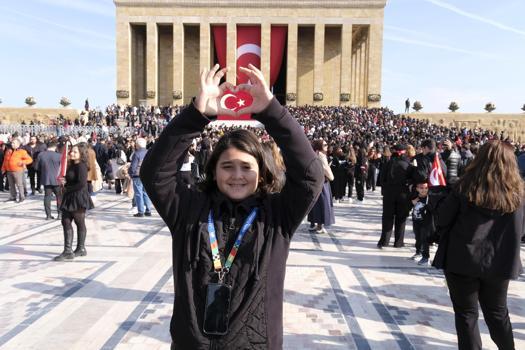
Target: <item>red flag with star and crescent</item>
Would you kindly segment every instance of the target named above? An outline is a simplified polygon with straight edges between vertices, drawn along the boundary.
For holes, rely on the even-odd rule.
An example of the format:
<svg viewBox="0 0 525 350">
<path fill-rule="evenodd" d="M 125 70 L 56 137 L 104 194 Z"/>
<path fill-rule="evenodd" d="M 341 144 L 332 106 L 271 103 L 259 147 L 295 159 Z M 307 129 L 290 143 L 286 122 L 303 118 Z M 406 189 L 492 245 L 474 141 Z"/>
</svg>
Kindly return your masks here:
<svg viewBox="0 0 525 350">
<path fill-rule="evenodd" d="M 438 153 L 439 152 L 436 152 L 429 177 L 429 186 L 446 186 L 446 183 Z"/>
<path fill-rule="evenodd" d="M 232 68 L 236 75 L 236 84 L 243 84 L 250 83 L 248 78 L 245 74 L 240 72 L 240 67 L 246 67 L 251 64 L 260 69 L 261 67 L 261 27 L 257 25 L 255 26 L 246 26 L 238 25 L 237 32 L 236 66 Z M 283 60 L 287 28 L 282 26 L 272 26 L 271 31 L 270 54 L 270 86 L 271 88 L 277 79 Z M 226 26 L 218 25 L 212 27 L 216 53 L 220 67 L 226 67 L 227 39 Z M 247 94 L 226 92 L 222 101 L 227 109 L 240 110 L 251 103 L 251 96 Z M 217 117 L 220 120 L 251 120 L 251 115 L 243 115 L 238 117 L 222 116 Z"/>
<path fill-rule="evenodd" d="M 65 177 L 67 168 L 67 161 L 68 147 L 68 143 L 65 143 L 62 149 L 60 162 L 60 166 L 59 171 L 57 175 L 57 180 L 58 180 Z"/>
</svg>

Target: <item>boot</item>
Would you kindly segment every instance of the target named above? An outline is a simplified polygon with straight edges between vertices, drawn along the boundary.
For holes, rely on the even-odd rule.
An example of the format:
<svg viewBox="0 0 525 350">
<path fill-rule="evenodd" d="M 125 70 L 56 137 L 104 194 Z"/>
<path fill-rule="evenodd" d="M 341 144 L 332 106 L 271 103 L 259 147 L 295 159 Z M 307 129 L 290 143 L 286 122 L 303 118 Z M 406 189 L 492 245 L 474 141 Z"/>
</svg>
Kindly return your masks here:
<svg viewBox="0 0 525 350">
<path fill-rule="evenodd" d="M 86 231 L 80 230 L 76 231 L 78 232 L 77 246 L 74 252 L 74 256 L 76 257 L 81 256 L 86 256 L 87 254 L 85 247 Z"/>
<path fill-rule="evenodd" d="M 75 256 L 72 250 L 73 234 L 73 230 L 68 230 L 64 229 L 64 251 L 59 255 L 52 259 L 55 261 L 69 261 L 73 260 Z"/>
</svg>

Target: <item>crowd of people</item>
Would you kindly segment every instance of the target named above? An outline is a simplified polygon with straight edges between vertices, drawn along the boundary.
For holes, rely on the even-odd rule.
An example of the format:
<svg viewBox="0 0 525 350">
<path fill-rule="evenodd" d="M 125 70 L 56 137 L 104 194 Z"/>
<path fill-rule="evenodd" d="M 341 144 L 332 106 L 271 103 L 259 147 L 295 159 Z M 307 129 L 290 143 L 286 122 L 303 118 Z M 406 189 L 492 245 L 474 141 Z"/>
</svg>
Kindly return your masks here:
<svg viewBox="0 0 525 350">
<path fill-rule="evenodd" d="M 173 251 L 174 257 L 190 267 L 180 274 L 177 288 L 190 288 L 187 293 L 202 293 L 191 288 L 192 279 L 206 280 L 208 292 L 230 293 L 232 307 L 241 314 L 266 313 L 266 308 L 277 308 L 271 301 L 244 308 L 240 300 L 261 294 L 267 281 L 256 283 L 273 268 L 275 285 L 280 287 L 275 303 L 282 303 L 283 268 L 290 242 L 282 237 L 290 237 L 306 216 L 312 233 L 327 234 L 335 221 L 334 202 L 362 203 L 368 193 L 380 190 L 383 200 L 382 229 L 377 248 L 387 247 L 393 232 L 395 248 L 404 247 L 405 223 L 411 212 L 417 250 L 410 258 L 422 265 L 430 265 L 430 245 L 440 243 L 433 265 L 445 269 L 454 306 L 459 347 L 470 348 L 480 345 L 477 317 L 470 313 L 478 297 L 465 297 L 463 290 L 485 287 L 479 299 L 494 340 L 502 348 L 511 348 L 512 331 L 506 310 L 507 281 L 520 273 L 519 244 L 517 252 L 511 237 L 518 235 L 523 242 L 523 221 L 509 228 L 505 223 L 523 220 L 521 201 L 525 160 L 521 145 L 489 130 L 443 127 L 429 122 L 400 116 L 385 108 L 320 107 L 310 106 L 283 108 L 271 96 L 257 70 L 251 68 L 245 72 L 260 83 L 244 87 L 254 95 L 254 103 L 249 109 L 265 127 L 210 124 L 206 116 L 218 115 L 217 104 L 209 102 L 219 97 L 215 80 L 206 80 L 208 95 L 200 94 L 189 107 L 142 107 L 110 105 L 104 110 L 86 110 L 75 120 L 58 119 L 56 125 L 78 127 L 65 133 L 32 134 L 25 132 L 0 135 L 1 191 L 9 190 L 9 201 L 23 202 L 27 196 L 44 192 L 43 206 L 46 220 L 55 219 L 50 206 L 54 195 L 57 203 L 57 219 L 61 219 L 64 233 L 64 250 L 54 260 L 66 261 L 87 255 L 85 213 L 96 205 L 96 193 L 103 186 L 131 199 L 134 218 L 152 216 L 153 205 L 173 232 L 178 228 L 195 233 L 195 240 L 180 241 L 180 251 Z M 218 246 L 222 255 L 233 248 L 237 232 L 256 231 L 261 232 L 241 244 L 250 246 L 242 261 L 252 261 L 247 269 L 235 270 L 216 268 L 219 279 L 210 278 L 209 272 L 193 267 L 201 259 L 216 267 L 218 252 L 208 257 L 200 253 L 200 230 L 206 226 L 210 235 L 218 230 Z M 194 335 L 188 331 L 192 324 L 187 307 L 195 299 L 189 295 L 175 300 L 178 315 L 171 328 L 174 345 L 190 347 L 214 341 L 226 346 L 230 338 L 208 338 L 228 331 L 222 320 L 205 318 L 204 334 Z M 451 231 L 466 214 L 478 218 L 478 222 L 463 222 L 484 244 L 466 252 Z M 231 289 L 231 283 L 238 280 L 253 290 L 254 295 Z M 273 249 L 263 250 L 264 238 L 270 230 L 275 235 Z M 267 334 L 282 343 L 282 331 L 277 323 Z M 230 329 L 239 332 L 242 327 L 258 325 L 242 324 L 237 317 L 230 320 Z M 99 134 L 81 131 L 90 126 L 114 127 Z M 511 181 L 514 187 L 502 186 L 498 196 L 494 176 L 503 181 Z M 508 232 L 505 239 L 492 229 L 485 233 L 489 221 L 492 226 Z M 502 240 L 506 250 L 514 254 L 506 261 L 499 251 Z M 278 257 L 280 263 L 269 268 L 266 258 Z M 77 248 L 73 250 L 73 222 L 77 228 Z M 458 266 L 461 254 L 470 266 Z M 204 312 L 205 304 L 191 306 Z M 253 269 L 255 276 L 241 274 Z M 248 344 L 251 339 L 234 339 Z M 447 264 L 441 258 L 448 251 Z M 490 257 L 479 261 L 482 254 Z"/>
</svg>

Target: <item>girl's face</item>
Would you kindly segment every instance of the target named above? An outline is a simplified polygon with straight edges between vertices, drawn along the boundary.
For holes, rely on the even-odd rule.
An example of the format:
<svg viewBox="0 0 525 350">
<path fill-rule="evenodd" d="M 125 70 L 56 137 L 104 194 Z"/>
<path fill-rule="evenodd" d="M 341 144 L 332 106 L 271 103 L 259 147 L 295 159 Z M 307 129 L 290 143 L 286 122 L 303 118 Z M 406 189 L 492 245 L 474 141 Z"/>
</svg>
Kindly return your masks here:
<svg viewBox="0 0 525 350">
<path fill-rule="evenodd" d="M 256 192 L 259 180 L 259 167 L 256 158 L 249 154 L 232 147 L 230 147 L 221 154 L 218 160 L 215 170 L 215 179 L 219 191 L 234 201 L 241 201 Z"/>
<path fill-rule="evenodd" d="M 77 147 L 72 147 L 69 153 L 70 160 L 75 161 L 81 160 L 80 159 L 80 155 L 79 151 Z"/>
</svg>

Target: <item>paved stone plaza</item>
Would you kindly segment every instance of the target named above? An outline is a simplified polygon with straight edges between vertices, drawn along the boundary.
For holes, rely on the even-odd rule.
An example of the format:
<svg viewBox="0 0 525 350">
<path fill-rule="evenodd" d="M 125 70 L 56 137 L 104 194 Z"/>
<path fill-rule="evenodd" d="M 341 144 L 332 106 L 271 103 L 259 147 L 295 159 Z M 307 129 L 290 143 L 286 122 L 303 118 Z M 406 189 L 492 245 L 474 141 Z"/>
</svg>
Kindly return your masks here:
<svg viewBox="0 0 525 350">
<path fill-rule="evenodd" d="M 171 271 L 170 234 L 156 214 L 149 218 L 134 218 L 129 214 L 130 200 L 103 190 L 97 197 L 97 208 L 90 212 L 88 218 L 87 256 L 70 263 L 57 263 L 50 260 L 62 250 L 62 229 L 59 221 L 44 221 L 42 195 L 30 197 L 23 203 L 3 203 L 8 194 L 0 194 L 0 349 L 169 349 L 169 324 L 174 296 Z M 378 194 L 370 194 L 362 204 L 336 204 L 336 224 L 327 235 L 308 234 L 306 222 L 295 235 L 288 263 L 285 291 L 284 320 L 284 340 L 286 349 L 452 349 L 456 347 L 453 314 L 442 274 L 432 268 L 420 267 L 407 259 L 413 252 L 413 235 L 407 227 L 407 248 L 376 250 L 376 244 L 380 230 L 381 202 Z M 509 304 L 516 342 L 516 349 L 525 349 L 525 277 L 510 284 Z M 484 322 L 480 320 L 484 349 L 495 349 Z"/>
</svg>

